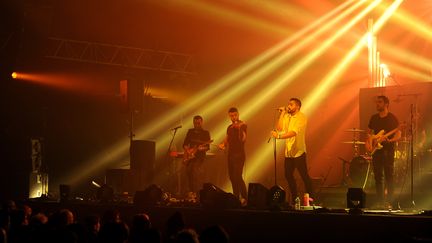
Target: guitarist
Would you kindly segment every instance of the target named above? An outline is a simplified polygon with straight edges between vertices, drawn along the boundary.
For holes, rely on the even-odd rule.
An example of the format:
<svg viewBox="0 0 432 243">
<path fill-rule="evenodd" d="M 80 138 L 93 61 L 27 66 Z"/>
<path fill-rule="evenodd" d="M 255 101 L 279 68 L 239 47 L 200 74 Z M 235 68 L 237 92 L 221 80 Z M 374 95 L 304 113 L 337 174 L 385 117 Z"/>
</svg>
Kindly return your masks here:
<svg viewBox="0 0 432 243">
<path fill-rule="evenodd" d="M 209 131 L 203 129 L 203 118 L 197 114 L 193 119 L 193 124 L 194 128 L 188 130 L 188 131 L 183 144 L 184 152 L 184 161 L 188 183 L 189 188 L 189 192 L 196 194 L 199 189 L 199 180 L 202 173 L 202 165 L 205 159 L 206 152 L 209 148 L 210 135 Z"/>
<path fill-rule="evenodd" d="M 376 104 L 377 113 L 371 116 L 368 125 L 368 138 L 365 144 L 368 151 L 372 153 L 372 162 L 376 188 L 377 200 L 378 205 L 391 207 L 393 203 L 392 199 L 394 190 L 394 158 L 395 144 L 401 137 L 401 132 L 399 129 L 399 122 L 395 115 L 389 111 L 389 101 L 388 97 L 382 95 L 377 97 Z M 387 189 L 387 198 L 385 198 L 383 181 L 385 178 L 385 186 Z"/>
</svg>

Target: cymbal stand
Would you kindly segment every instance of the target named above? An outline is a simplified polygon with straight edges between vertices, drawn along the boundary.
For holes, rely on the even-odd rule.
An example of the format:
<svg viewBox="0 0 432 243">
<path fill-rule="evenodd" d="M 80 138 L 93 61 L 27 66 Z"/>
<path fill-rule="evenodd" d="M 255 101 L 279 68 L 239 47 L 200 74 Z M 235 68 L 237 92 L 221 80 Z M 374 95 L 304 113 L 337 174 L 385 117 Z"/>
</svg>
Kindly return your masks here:
<svg viewBox="0 0 432 243">
<path fill-rule="evenodd" d="M 360 152 L 359 154 L 359 146 L 357 142 L 359 142 L 357 132 L 353 132 L 353 153 L 354 157 L 355 157 L 359 156 Z"/>
</svg>

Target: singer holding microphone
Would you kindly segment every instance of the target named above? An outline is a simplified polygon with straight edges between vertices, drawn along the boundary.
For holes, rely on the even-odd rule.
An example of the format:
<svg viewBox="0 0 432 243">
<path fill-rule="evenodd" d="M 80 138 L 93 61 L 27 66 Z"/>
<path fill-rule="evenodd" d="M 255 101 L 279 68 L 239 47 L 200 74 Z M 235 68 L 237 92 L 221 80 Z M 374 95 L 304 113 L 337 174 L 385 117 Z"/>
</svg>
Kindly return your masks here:
<svg viewBox="0 0 432 243">
<path fill-rule="evenodd" d="M 271 131 L 271 136 L 277 139 L 285 139 L 285 176 L 288 182 L 291 194 L 291 202 L 294 203 L 295 198 L 298 197 L 297 185 L 294 176 L 294 170 L 297 169 L 305 185 L 305 193 L 312 195 L 313 192 L 311 180 L 309 176 L 306 160 L 306 149 L 305 136 L 307 121 L 305 114 L 300 111 L 301 107 L 301 101 L 297 98 L 291 98 L 289 101 L 288 106 L 279 108 L 280 114 L 276 127 L 277 130 Z"/>
<path fill-rule="evenodd" d="M 209 150 L 209 144 L 211 143 L 209 131 L 203 129 L 203 117 L 197 115 L 193 117 L 193 124 L 194 128 L 188 130 L 188 131 L 183 144 L 184 154 L 183 162 L 185 166 L 185 169 L 188 182 L 188 197 L 195 198 L 199 189 L 199 184 L 202 174 L 202 166 L 204 162 L 206 155 L 206 151 Z"/>
</svg>

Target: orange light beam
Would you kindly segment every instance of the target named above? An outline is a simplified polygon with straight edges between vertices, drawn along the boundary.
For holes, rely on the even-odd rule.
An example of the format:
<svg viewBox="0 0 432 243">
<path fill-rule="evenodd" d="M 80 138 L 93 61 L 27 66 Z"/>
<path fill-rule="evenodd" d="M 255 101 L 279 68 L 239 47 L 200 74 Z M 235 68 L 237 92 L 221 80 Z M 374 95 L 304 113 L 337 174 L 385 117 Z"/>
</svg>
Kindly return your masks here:
<svg viewBox="0 0 432 243">
<path fill-rule="evenodd" d="M 320 82 L 310 95 L 305 99 L 306 109 L 311 114 L 317 107 L 320 101 L 324 98 L 328 91 L 339 79 L 344 72 L 364 47 L 364 43 L 368 40 L 369 33 L 365 33 L 362 37 L 349 52 Z M 391 5 L 377 21 L 373 29 L 374 34 L 378 32 L 383 26 L 404 0 L 397 0 Z"/>
<path fill-rule="evenodd" d="M 264 105 L 269 102 L 268 96 L 270 97 L 281 90 L 291 82 L 296 77 L 301 73 L 317 58 L 325 51 L 339 38 L 343 35 L 353 26 L 377 6 L 382 1 L 378 0 L 373 2 L 363 10 L 354 18 L 346 24 L 338 31 L 323 43 L 323 44 L 303 58 L 292 67 L 277 78 L 247 103 L 241 107 L 243 111 L 242 115 L 246 120 L 257 112 Z M 249 173 L 256 173 L 260 164 L 265 158 L 270 156 L 271 150 L 263 146 L 254 154 L 250 160 Z"/>
</svg>

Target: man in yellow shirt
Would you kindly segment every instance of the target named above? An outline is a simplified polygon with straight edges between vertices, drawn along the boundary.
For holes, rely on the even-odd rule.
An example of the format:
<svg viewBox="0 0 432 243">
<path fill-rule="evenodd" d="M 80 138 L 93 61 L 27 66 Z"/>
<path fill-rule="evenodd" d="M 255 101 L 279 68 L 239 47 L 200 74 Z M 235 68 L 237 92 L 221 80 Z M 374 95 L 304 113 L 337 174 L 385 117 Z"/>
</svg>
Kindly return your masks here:
<svg viewBox="0 0 432 243">
<path fill-rule="evenodd" d="M 294 176 L 294 170 L 297 169 L 304 183 L 306 192 L 312 195 L 313 192 L 311 180 L 308 174 L 308 170 L 306 160 L 306 151 L 305 134 L 307 123 L 307 119 L 304 113 L 300 112 L 301 102 L 298 98 L 291 98 L 287 107 L 279 110 L 281 111 L 277 126 L 277 131 L 272 131 L 272 136 L 278 139 L 285 139 L 285 176 L 288 182 L 291 194 L 291 201 L 294 202 L 294 200 L 298 195 L 296 182 Z"/>
</svg>

